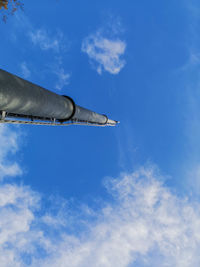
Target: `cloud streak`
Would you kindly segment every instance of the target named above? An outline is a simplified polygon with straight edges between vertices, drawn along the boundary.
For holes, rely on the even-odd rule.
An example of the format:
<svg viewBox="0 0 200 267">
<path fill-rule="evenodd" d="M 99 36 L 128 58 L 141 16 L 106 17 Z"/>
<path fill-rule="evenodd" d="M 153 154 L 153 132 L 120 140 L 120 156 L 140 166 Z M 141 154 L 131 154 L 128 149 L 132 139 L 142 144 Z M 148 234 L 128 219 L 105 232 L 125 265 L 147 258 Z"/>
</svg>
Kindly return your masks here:
<svg viewBox="0 0 200 267">
<path fill-rule="evenodd" d="M 27 79 L 31 76 L 31 72 L 28 67 L 26 62 L 22 62 L 20 66 L 21 67 L 21 71 L 24 78 Z"/>
<path fill-rule="evenodd" d="M 1 125 L 0 130 L 0 180 L 3 180 L 5 177 L 10 176 L 16 176 L 22 174 L 22 172 L 17 162 L 8 159 L 8 153 L 9 155 L 13 155 L 17 152 L 18 148 L 18 140 L 19 136 L 13 131 L 8 128 L 7 126 Z"/>
<path fill-rule="evenodd" d="M 64 86 L 65 86 L 69 84 L 69 79 L 71 75 L 65 71 L 63 61 L 63 56 L 67 49 L 66 41 L 64 35 L 61 30 L 57 31 L 54 35 L 52 35 L 45 29 L 30 29 L 28 35 L 30 40 L 35 47 L 39 47 L 43 52 L 47 53 L 51 53 L 53 56 L 53 63 L 48 63 L 48 68 L 52 74 L 56 76 L 57 80 L 55 83 L 55 88 L 58 90 L 62 90 Z M 26 65 L 22 65 L 23 69 L 22 69 L 26 76 L 27 72 L 25 66 Z"/>
<path fill-rule="evenodd" d="M 61 57 L 57 57 L 59 58 L 56 58 L 56 63 L 51 66 L 50 68 L 53 74 L 57 76 L 57 80 L 55 84 L 55 88 L 58 90 L 62 90 L 65 85 L 66 87 L 69 83 L 69 82 L 71 75 L 65 71 L 64 67 L 63 66 L 63 62 Z"/>
<path fill-rule="evenodd" d="M 63 35 L 60 31 L 55 37 L 50 37 L 46 30 L 44 29 L 37 29 L 39 30 L 31 31 L 29 32 L 29 36 L 31 40 L 34 45 L 38 45 L 42 50 L 53 50 L 54 52 L 58 52 L 63 49 L 62 40 L 63 42 Z"/>
<path fill-rule="evenodd" d="M 180 79 L 180 83 L 179 87 L 181 88 L 182 92 L 179 97 L 182 98 L 182 103 L 184 103 L 181 107 L 182 117 L 184 117 L 183 124 L 183 132 L 185 140 L 183 141 L 184 145 L 184 153 L 185 155 L 180 165 L 181 167 L 183 186 L 186 190 L 190 189 L 191 193 L 199 198 L 200 186 L 200 181 L 199 177 L 200 173 L 200 152 L 199 138 L 200 132 L 200 110 L 199 105 L 200 93 L 200 80 L 199 76 L 200 58 L 200 51 L 199 47 L 200 43 L 199 32 L 199 24 L 200 22 L 199 17 L 200 7 L 198 1 L 184 1 L 184 5 L 188 18 L 188 28 L 186 32 L 189 38 L 185 44 L 187 54 L 187 58 L 185 62 L 181 68 L 177 69 L 177 73 Z"/>
</svg>

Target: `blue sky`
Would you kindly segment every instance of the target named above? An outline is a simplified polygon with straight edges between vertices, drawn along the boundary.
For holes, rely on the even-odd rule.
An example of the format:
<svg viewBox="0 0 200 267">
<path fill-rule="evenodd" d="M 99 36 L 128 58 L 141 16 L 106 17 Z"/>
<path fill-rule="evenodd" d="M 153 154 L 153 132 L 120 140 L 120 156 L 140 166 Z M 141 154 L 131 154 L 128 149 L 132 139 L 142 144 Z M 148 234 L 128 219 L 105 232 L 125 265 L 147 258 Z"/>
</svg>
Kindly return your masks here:
<svg viewBox="0 0 200 267">
<path fill-rule="evenodd" d="M 24 11 L 19 11 L 13 16 L 8 17 L 7 23 L 1 22 L 1 39 L 0 50 L 1 68 L 60 94 L 71 96 L 77 104 L 108 116 L 121 122 L 117 127 L 47 127 L 25 126 L 14 127 L 2 125 L 0 129 L 0 261 L 2 267 L 15 266 L 114 266 L 118 267 L 131 266 L 199 266 L 200 262 L 199 252 L 200 244 L 200 181 L 200 118 L 199 114 L 200 84 L 200 39 L 199 35 L 200 19 L 200 4 L 196 1 L 149 1 L 145 0 L 123 1 L 61 1 L 43 0 L 39 7 L 32 1 L 24 2 Z"/>
</svg>

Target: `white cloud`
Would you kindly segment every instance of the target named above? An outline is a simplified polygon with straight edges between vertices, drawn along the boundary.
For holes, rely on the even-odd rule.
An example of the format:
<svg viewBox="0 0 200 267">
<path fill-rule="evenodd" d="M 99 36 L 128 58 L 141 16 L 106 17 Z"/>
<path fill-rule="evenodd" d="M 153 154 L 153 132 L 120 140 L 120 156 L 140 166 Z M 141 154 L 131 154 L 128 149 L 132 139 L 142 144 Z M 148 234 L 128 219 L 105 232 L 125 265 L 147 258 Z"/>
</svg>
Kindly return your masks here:
<svg viewBox="0 0 200 267">
<path fill-rule="evenodd" d="M 51 71 L 51 73 L 55 74 L 57 76 L 57 80 L 55 84 L 55 88 L 58 90 L 62 90 L 64 86 L 65 86 L 69 84 L 69 79 L 71 75 L 65 71 L 63 64 L 63 53 L 66 52 L 67 47 L 66 45 L 66 41 L 62 32 L 58 31 L 52 38 L 50 35 L 45 29 L 37 29 L 39 30 L 31 31 L 29 32 L 29 36 L 33 44 L 39 46 L 41 50 L 48 51 L 50 51 L 54 53 L 53 58 L 54 58 L 53 63 L 48 63 L 48 66 Z"/>
<path fill-rule="evenodd" d="M 92 211 L 70 218 L 69 213 L 57 214 L 46 213 L 42 215 L 36 212 L 41 204 L 40 197 L 27 187 L 8 184 L 0 186 L 0 261 L 2 267 L 15 266 L 40 266 L 65 267 L 82 266 L 107 267 L 114 266 L 118 267 L 133 266 L 160 266 L 195 267 L 200 265 L 199 251 L 200 247 L 200 205 L 178 197 L 162 184 L 161 180 L 153 169 L 146 169 L 142 168 L 131 174 L 123 174 L 120 178 L 107 180 L 105 184 L 113 199 L 97 212 Z M 77 226 L 74 233 L 67 227 L 69 220 Z M 84 208 L 83 212 L 88 209 Z"/>
<path fill-rule="evenodd" d="M 63 47 L 63 34 L 60 32 L 57 33 L 55 37 L 50 37 L 50 36 L 45 29 L 39 29 L 37 30 L 28 32 L 31 40 L 34 45 L 38 45 L 42 50 L 54 50 L 54 52 L 59 52 Z"/>
<path fill-rule="evenodd" d="M 31 75 L 31 73 L 28 67 L 26 62 L 22 62 L 21 65 L 20 64 L 22 74 L 25 79 L 29 78 Z"/>
<path fill-rule="evenodd" d="M 121 58 L 124 55 L 126 47 L 126 43 L 123 41 L 119 39 L 110 39 L 105 37 L 99 32 L 98 31 L 95 35 L 91 35 L 85 39 L 84 40 L 82 44 L 82 51 L 86 53 L 89 57 L 92 60 L 97 63 L 97 65 L 96 69 L 99 74 L 101 74 L 103 69 L 108 72 L 112 74 L 118 74 L 124 66 L 125 64 L 125 60 Z"/>
<path fill-rule="evenodd" d="M 23 186 L 19 186 L 12 184 L 7 184 L 5 185 L 1 185 L 0 190 L 0 230 L 0 262 L 2 267 L 15 266 L 27 266 L 23 263 L 25 262 L 24 255 L 31 252 L 32 250 L 32 254 L 35 249 L 33 245 L 35 240 L 40 238 L 40 233 L 30 229 L 31 223 L 35 220 L 35 216 L 33 212 L 33 208 L 35 209 L 39 200 L 38 196 L 27 187 Z"/>
<path fill-rule="evenodd" d="M 55 64 L 53 64 L 50 68 L 52 73 L 56 75 L 57 76 L 57 80 L 55 84 L 55 88 L 58 90 L 62 90 L 64 86 L 68 85 L 69 84 L 69 80 L 71 75 L 65 71 L 64 67 L 63 66 L 63 62 L 61 57 L 57 57 L 56 60 Z"/>
<path fill-rule="evenodd" d="M 85 233 L 78 237 L 75 235 L 63 235 L 63 241 L 49 246 L 52 255 L 45 260 L 40 261 L 41 266 L 93 266 L 97 267 L 104 266 L 114 266 L 118 267 L 129 266 L 171 266 L 190 267 L 199 266 L 200 262 L 199 250 L 200 246 L 200 208 L 199 204 L 191 203 L 186 199 L 182 199 L 171 193 L 157 178 L 155 173 L 151 170 L 140 169 L 139 171 L 129 175 L 124 174 L 120 179 L 111 179 L 107 186 L 114 197 L 115 201 L 106 205 L 97 216 L 95 223 L 88 222 L 88 227 Z"/>
<path fill-rule="evenodd" d="M 18 149 L 18 135 L 14 132 L 10 130 L 10 128 L 4 125 L 0 125 L 0 180 L 1 180 L 6 176 L 13 176 L 20 175 L 22 172 L 18 164 L 8 159 L 8 155 L 12 155 L 15 154 Z"/>
<path fill-rule="evenodd" d="M 69 82 L 70 74 L 65 72 L 64 68 L 61 67 L 56 74 L 58 78 L 58 80 L 55 86 L 56 89 L 58 90 L 62 90 L 64 86 L 69 84 Z"/>
<path fill-rule="evenodd" d="M 41 50 L 41 54 L 38 58 L 34 58 L 34 62 L 29 59 L 28 65 L 26 61 L 25 61 L 20 64 L 20 71 L 23 77 L 26 79 L 30 78 L 31 74 L 33 74 L 41 77 L 41 71 L 43 75 L 56 75 L 55 80 L 55 89 L 62 90 L 64 86 L 69 85 L 69 79 L 71 75 L 65 69 L 65 64 L 63 64 L 65 57 L 66 53 L 69 49 L 70 43 L 65 34 L 59 29 L 53 31 L 46 28 L 36 28 L 28 18 L 23 14 L 16 14 L 15 18 L 14 29 L 11 33 L 13 42 L 20 41 L 17 36 L 23 32 L 23 34 L 32 45 L 31 47 L 32 49 L 36 48 Z M 35 63 L 40 66 L 39 70 Z M 31 65 L 32 72 L 30 69 L 29 65 Z M 49 80 L 49 77 L 46 79 Z M 16 32 L 18 33 L 16 36 Z"/>
<path fill-rule="evenodd" d="M 179 196 L 164 185 L 158 171 L 150 167 L 140 169 L 130 174 L 123 173 L 118 179 L 109 178 L 104 183 L 112 199 L 95 210 L 82 204 L 76 212 L 67 208 L 65 201 L 59 200 L 60 209 L 52 212 L 48 210 L 42 211 L 42 203 L 40 195 L 26 186 L 2 182 L 0 186 L 0 262 L 1 267 L 19 266 L 68 267 L 80 267 L 89 266 L 100 267 L 151 266 L 199 267 L 200 263 L 199 251 L 200 247 L 200 204 Z M 11 128 L 2 126 L 0 130 L 0 149 L 1 179 L 8 175 L 16 175 L 21 172 L 19 167 L 15 162 L 11 164 L 8 158 L 18 150 L 18 134 L 12 131 Z M 9 171 L 14 166 L 18 166 L 15 172 Z"/>
</svg>

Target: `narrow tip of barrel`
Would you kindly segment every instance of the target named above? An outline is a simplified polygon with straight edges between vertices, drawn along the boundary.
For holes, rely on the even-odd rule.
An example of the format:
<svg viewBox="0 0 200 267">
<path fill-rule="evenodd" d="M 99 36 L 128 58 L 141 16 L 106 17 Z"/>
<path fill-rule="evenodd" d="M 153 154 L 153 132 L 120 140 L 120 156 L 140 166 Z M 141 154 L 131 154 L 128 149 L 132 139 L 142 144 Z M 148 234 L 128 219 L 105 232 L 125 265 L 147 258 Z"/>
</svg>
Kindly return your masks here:
<svg viewBox="0 0 200 267">
<path fill-rule="evenodd" d="M 119 121 L 108 119 L 107 124 L 109 126 L 115 126 L 120 123 Z"/>
</svg>

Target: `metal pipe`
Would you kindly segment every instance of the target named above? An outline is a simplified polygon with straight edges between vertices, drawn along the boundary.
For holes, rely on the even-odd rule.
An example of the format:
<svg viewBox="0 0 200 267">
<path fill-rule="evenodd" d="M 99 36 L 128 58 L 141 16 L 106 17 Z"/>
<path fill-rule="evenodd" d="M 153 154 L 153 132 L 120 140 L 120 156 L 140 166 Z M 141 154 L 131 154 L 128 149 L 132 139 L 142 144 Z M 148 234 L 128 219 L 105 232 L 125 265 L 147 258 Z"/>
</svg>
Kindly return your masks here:
<svg viewBox="0 0 200 267">
<path fill-rule="evenodd" d="M 0 69 L 0 110 L 21 115 L 25 115 L 43 117 L 53 118 L 60 119 L 66 119 L 72 115 L 73 109 L 73 104 L 67 99 L 52 92 L 18 77 Z"/>
<path fill-rule="evenodd" d="M 76 121 L 81 121 L 106 125 L 106 124 L 113 125 L 117 123 L 116 121 L 108 120 L 107 115 L 102 115 L 81 107 L 75 104 L 73 100 L 69 97 L 59 95 L 34 84 L 16 76 L 5 71 L 0 69 L 0 110 L 10 114 L 15 114 L 22 117 L 26 116 L 33 117 L 49 119 L 50 120 L 55 119 L 61 122 L 69 120 Z"/>
</svg>

